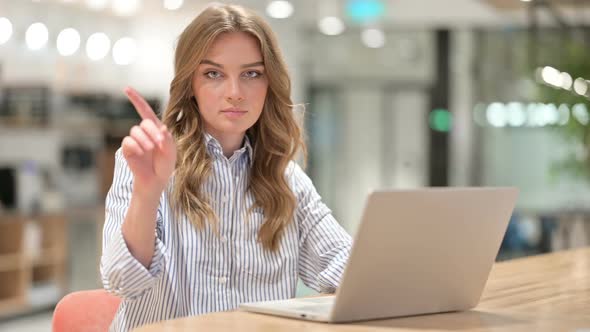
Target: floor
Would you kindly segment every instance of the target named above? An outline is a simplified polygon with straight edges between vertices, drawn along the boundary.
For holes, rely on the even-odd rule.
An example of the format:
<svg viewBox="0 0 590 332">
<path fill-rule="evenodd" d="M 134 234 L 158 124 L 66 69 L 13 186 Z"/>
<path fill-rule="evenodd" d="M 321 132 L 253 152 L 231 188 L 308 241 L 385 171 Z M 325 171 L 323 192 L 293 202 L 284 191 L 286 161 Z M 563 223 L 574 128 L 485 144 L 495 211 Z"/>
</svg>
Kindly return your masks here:
<svg viewBox="0 0 590 332">
<path fill-rule="evenodd" d="M 33 314 L 24 316 L 20 316 L 17 318 L 13 318 L 6 320 L 0 321 L 0 331 L 23 332 L 50 332 L 51 330 L 52 310 Z"/>
</svg>

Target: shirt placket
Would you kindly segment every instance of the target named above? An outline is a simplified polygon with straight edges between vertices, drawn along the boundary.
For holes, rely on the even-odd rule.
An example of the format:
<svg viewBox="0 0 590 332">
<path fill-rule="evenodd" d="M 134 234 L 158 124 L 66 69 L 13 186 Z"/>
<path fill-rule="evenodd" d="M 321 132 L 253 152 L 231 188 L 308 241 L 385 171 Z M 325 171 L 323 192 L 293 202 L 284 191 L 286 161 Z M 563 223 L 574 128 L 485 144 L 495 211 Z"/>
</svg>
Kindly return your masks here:
<svg viewBox="0 0 590 332">
<path fill-rule="evenodd" d="M 233 286 L 231 294 L 234 307 L 238 305 L 238 294 L 236 285 L 238 284 L 238 280 L 234 278 L 238 278 L 240 273 L 236 273 L 235 269 L 239 266 L 238 262 L 240 253 L 236 244 L 236 235 L 238 226 L 237 223 L 241 221 L 239 217 L 241 212 L 238 200 L 238 190 L 241 190 L 240 186 L 241 164 L 243 155 L 234 160 L 230 165 L 231 166 L 232 184 L 232 193 L 233 197 L 230 201 L 231 217 L 231 221 L 229 230 L 230 242 L 229 250 L 230 256 L 230 270 L 233 276 L 232 283 Z"/>
<path fill-rule="evenodd" d="M 221 284 L 226 286 L 231 296 L 232 306 L 237 306 L 238 296 L 235 287 L 238 280 L 233 280 L 238 274 L 233 272 L 237 265 L 235 261 L 237 258 L 237 249 L 235 245 L 235 235 L 236 229 L 235 224 L 237 220 L 239 206 L 236 200 L 238 194 L 240 177 L 239 158 L 230 161 L 223 156 L 222 161 L 224 168 L 224 174 L 228 174 L 230 178 L 226 182 L 229 186 L 223 189 L 224 194 L 222 197 L 223 210 L 226 211 L 229 218 L 226 222 L 227 227 L 220 228 L 222 232 L 221 235 L 221 244 L 222 248 L 224 265 L 224 270 L 227 271 L 226 275 L 221 276 L 219 280 Z"/>
<path fill-rule="evenodd" d="M 225 226 L 228 222 L 230 230 L 233 222 L 233 207 L 231 194 L 234 186 L 232 181 L 225 181 L 221 183 L 228 184 L 220 188 L 222 192 L 221 201 L 221 212 L 219 223 L 220 258 L 221 263 L 219 266 L 218 283 L 225 298 L 231 283 L 232 266 L 231 243 L 227 229 L 229 228 Z M 217 174 L 214 176 L 222 176 L 225 174 L 232 174 L 230 165 L 227 159 L 223 155 L 220 148 L 216 153 L 218 156 L 218 161 L 221 165 L 221 174 Z M 228 216 L 229 220 L 222 220 L 223 216 Z"/>
</svg>

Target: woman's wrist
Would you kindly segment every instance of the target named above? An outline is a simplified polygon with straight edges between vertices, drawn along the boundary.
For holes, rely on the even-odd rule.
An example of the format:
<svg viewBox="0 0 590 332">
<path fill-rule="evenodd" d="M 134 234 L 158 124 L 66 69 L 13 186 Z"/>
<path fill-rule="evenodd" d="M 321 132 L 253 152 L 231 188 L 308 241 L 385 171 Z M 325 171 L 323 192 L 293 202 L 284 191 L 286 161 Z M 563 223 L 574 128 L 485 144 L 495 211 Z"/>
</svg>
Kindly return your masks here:
<svg viewBox="0 0 590 332">
<path fill-rule="evenodd" d="M 165 186 L 160 184 L 154 183 L 149 183 L 151 184 L 143 183 L 138 181 L 133 183 L 133 197 L 141 198 L 140 200 L 149 202 L 158 201 L 163 191 Z"/>
</svg>

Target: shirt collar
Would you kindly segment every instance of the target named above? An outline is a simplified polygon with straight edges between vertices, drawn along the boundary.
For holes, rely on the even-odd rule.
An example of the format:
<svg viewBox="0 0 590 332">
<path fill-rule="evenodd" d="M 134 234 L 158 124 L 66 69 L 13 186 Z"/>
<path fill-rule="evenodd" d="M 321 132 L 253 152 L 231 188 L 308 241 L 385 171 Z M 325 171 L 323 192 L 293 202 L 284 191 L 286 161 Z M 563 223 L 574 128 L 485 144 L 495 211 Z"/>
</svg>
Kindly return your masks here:
<svg viewBox="0 0 590 332">
<path fill-rule="evenodd" d="M 223 155 L 223 151 L 219 141 L 210 134 L 206 132 L 204 134 L 206 145 L 211 151 L 218 154 Z M 253 150 L 250 139 L 246 134 L 244 140 L 242 147 L 238 150 L 235 151 L 240 154 L 247 152 L 250 161 L 252 161 L 253 155 Z"/>
</svg>

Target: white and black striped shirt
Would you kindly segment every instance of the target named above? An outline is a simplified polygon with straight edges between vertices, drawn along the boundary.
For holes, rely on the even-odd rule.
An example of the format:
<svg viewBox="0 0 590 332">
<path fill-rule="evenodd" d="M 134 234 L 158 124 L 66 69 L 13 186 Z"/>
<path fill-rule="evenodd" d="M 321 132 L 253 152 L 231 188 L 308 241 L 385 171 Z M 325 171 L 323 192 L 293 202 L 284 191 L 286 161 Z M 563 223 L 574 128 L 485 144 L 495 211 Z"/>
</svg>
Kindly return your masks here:
<svg viewBox="0 0 590 332">
<path fill-rule="evenodd" d="M 263 221 L 263 212 L 255 210 L 248 218 L 247 211 L 254 201 L 252 193 L 246 191 L 252 150 L 249 140 L 228 159 L 223 154 L 219 141 L 206 133 L 207 150 L 213 158 L 212 173 L 203 185 L 203 189 L 219 219 L 219 236 L 209 226 L 200 232 L 183 216 L 177 220 L 173 218 L 166 191 L 161 195 L 157 216 L 155 250 L 148 270 L 130 254 L 120 230 L 131 198 L 133 176 L 120 150 L 116 152 L 115 171 L 112 185 L 106 199 L 106 217 L 103 234 L 103 251 L 100 267 L 104 288 L 124 299 L 111 326 L 111 331 L 126 331 L 145 324 L 174 318 L 235 309 L 240 303 L 291 298 L 295 296 L 298 277 L 310 288 L 326 293 L 332 292 L 338 287 L 351 247 L 351 238 L 332 216 L 331 212 L 322 202 L 310 179 L 295 162 L 291 162 L 286 171 L 288 182 L 296 197 L 297 203 L 294 219 L 286 228 L 277 252 L 266 251 L 256 238 Z"/>
</svg>

